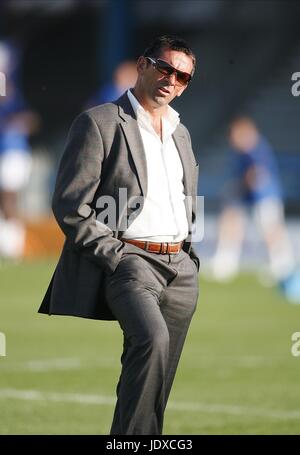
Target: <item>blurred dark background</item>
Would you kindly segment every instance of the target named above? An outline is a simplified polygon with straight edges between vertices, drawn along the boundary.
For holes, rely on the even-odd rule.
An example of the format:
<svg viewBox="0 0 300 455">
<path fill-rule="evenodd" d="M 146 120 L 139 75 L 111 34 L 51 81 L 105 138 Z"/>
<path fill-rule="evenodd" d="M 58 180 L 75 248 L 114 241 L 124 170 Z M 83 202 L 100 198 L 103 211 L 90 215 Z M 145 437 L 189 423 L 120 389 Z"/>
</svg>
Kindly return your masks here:
<svg viewBox="0 0 300 455">
<path fill-rule="evenodd" d="M 220 194 L 230 169 L 227 151 L 226 130 L 233 115 L 240 113 L 250 115 L 273 146 L 279 164 L 282 181 L 286 214 L 296 216 L 300 214 L 300 145 L 299 136 L 300 98 L 292 95 L 292 74 L 300 70 L 300 34 L 299 30 L 300 2 L 272 0 L 221 0 L 168 0 L 53 0 L 12 0 L 0 2 L 0 40 L 15 39 L 22 48 L 21 85 L 27 103 L 41 116 L 41 128 L 31 139 L 35 170 L 24 200 L 27 213 L 37 214 L 49 212 L 51 195 L 57 167 L 69 127 L 75 116 L 84 109 L 87 101 L 98 88 L 112 77 L 113 71 L 119 63 L 127 59 L 136 59 L 155 35 L 176 34 L 187 40 L 197 55 L 198 65 L 194 79 L 183 97 L 174 102 L 174 108 L 179 110 L 182 122 L 187 125 L 191 133 L 194 151 L 200 164 L 199 194 L 205 196 L 205 213 L 217 213 L 220 207 Z"/>
</svg>

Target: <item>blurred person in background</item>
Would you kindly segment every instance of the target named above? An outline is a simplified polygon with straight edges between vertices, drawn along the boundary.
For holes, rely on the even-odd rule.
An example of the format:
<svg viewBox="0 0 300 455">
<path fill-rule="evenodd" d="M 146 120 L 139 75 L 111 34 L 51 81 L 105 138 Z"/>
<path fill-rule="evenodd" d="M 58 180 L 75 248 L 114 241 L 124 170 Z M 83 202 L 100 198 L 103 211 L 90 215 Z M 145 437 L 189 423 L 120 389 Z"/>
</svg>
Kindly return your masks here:
<svg viewBox="0 0 300 455">
<path fill-rule="evenodd" d="M 137 79 L 137 75 L 136 62 L 132 61 L 124 61 L 118 65 L 113 74 L 112 81 L 105 83 L 88 102 L 86 108 L 92 107 L 96 105 L 102 104 L 113 101 L 117 99 L 128 89 L 134 86 Z"/>
<path fill-rule="evenodd" d="M 196 216 L 196 185 L 198 171 L 188 131 L 181 123 L 177 112 L 169 106 L 170 102 L 186 90 L 194 73 L 196 60 L 192 51 L 184 41 L 175 37 L 163 36 L 154 40 L 137 61 L 138 78 L 135 85 L 114 102 L 97 106 L 79 115 L 73 123 L 59 169 L 53 199 L 53 211 L 60 226 L 66 237 L 66 242 L 57 267 L 39 311 L 46 314 L 63 314 L 98 319 L 111 319 L 119 322 L 124 338 L 121 375 L 117 387 L 117 400 L 110 434 L 162 434 L 164 414 L 191 320 L 197 306 L 199 260 L 191 245 L 192 226 Z M 125 199 L 120 192 L 126 190 Z"/>
<path fill-rule="evenodd" d="M 0 42 L 0 71 L 6 75 L 6 91 L 5 96 L 0 96 L 0 258 L 16 259 L 21 258 L 24 252 L 25 238 L 25 229 L 19 209 L 19 197 L 29 180 L 31 167 L 31 161 L 29 135 L 36 130 L 39 122 L 36 114 L 28 110 L 21 92 L 19 85 L 20 56 L 17 47 L 11 43 Z"/>
<path fill-rule="evenodd" d="M 281 186 L 277 164 L 273 151 L 266 138 L 261 135 L 253 121 L 247 117 L 238 117 L 229 126 L 229 142 L 231 146 L 234 159 L 232 179 L 227 183 L 223 196 L 225 200 L 225 207 L 221 214 L 219 222 L 219 232 L 216 251 L 212 261 L 212 273 L 214 280 L 225 281 L 231 279 L 238 273 L 242 245 L 246 229 L 247 209 L 251 209 L 255 221 L 262 234 L 268 253 L 270 274 L 272 281 L 280 285 L 287 297 L 293 299 L 300 299 L 299 279 L 296 272 L 296 263 L 285 220 Z"/>
</svg>

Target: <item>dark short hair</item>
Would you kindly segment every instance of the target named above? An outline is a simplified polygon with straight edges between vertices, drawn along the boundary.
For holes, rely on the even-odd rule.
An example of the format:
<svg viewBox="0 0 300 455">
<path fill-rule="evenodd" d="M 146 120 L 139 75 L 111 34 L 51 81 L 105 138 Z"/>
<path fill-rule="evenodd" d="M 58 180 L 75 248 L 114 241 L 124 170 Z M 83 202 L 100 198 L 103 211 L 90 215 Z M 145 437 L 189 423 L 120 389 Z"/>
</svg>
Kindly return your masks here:
<svg viewBox="0 0 300 455">
<path fill-rule="evenodd" d="M 144 57 L 154 57 L 158 58 L 160 56 L 163 49 L 168 49 L 182 52 L 191 57 L 193 62 L 193 69 L 192 74 L 194 73 L 196 65 L 196 59 L 195 55 L 192 50 L 188 45 L 185 40 L 175 36 L 171 35 L 164 35 L 155 38 L 151 43 L 145 50 L 143 54 Z"/>
</svg>

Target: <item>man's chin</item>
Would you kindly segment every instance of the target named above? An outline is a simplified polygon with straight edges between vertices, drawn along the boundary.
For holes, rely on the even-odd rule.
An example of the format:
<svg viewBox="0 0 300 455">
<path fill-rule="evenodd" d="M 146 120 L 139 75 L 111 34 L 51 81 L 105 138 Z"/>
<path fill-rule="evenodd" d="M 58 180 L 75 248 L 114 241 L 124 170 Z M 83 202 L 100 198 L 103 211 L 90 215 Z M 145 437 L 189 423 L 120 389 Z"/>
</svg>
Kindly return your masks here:
<svg viewBox="0 0 300 455">
<path fill-rule="evenodd" d="M 155 99 L 154 97 L 156 103 L 160 106 L 164 106 L 169 104 L 172 100 L 171 98 L 165 96 L 157 95 L 156 94 Z"/>
</svg>

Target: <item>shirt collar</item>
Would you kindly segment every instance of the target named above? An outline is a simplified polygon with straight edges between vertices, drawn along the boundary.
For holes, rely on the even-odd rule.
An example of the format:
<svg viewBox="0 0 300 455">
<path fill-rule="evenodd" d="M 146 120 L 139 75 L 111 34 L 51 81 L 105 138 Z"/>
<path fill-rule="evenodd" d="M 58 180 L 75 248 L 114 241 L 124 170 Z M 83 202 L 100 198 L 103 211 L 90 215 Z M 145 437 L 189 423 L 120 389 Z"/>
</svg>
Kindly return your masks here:
<svg viewBox="0 0 300 455">
<path fill-rule="evenodd" d="M 134 111 L 136 115 L 138 122 L 142 120 L 146 121 L 151 124 L 151 119 L 150 114 L 146 112 L 142 105 L 139 102 L 130 89 L 128 89 L 127 94 L 128 97 Z M 170 106 L 168 104 L 167 108 L 167 112 L 165 116 L 164 115 L 164 119 L 169 125 L 171 130 L 174 132 L 177 126 L 180 122 L 179 115 L 179 113 Z"/>
</svg>

